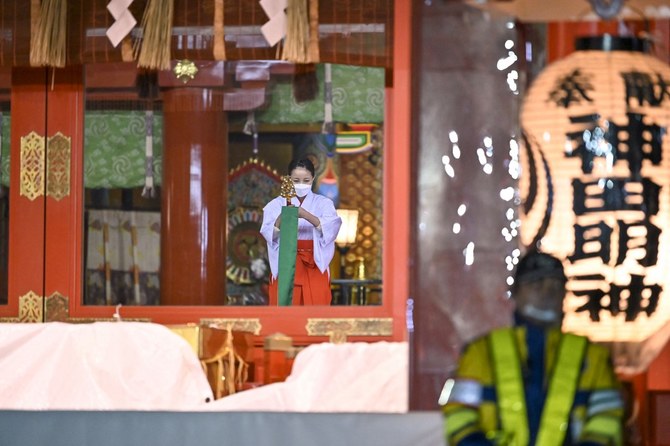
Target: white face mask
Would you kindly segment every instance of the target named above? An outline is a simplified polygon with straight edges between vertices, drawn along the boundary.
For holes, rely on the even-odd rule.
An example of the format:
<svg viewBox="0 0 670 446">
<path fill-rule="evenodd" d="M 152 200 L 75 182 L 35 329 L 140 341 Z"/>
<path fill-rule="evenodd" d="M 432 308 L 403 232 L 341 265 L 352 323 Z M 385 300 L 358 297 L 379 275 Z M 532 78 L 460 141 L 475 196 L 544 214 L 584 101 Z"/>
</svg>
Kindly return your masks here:
<svg viewBox="0 0 670 446">
<path fill-rule="evenodd" d="M 540 322 L 547 323 L 554 323 L 560 321 L 560 315 L 555 311 L 548 309 L 544 310 L 536 307 L 532 305 L 527 304 L 520 309 L 520 313 L 525 316 Z"/>
<path fill-rule="evenodd" d="M 294 184 L 295 192 L 296 190 L 296 195 L 301 198 L 306 196 L 311 189 L 313 184 L 309 183 L 311 184 Z"/>
</svg>

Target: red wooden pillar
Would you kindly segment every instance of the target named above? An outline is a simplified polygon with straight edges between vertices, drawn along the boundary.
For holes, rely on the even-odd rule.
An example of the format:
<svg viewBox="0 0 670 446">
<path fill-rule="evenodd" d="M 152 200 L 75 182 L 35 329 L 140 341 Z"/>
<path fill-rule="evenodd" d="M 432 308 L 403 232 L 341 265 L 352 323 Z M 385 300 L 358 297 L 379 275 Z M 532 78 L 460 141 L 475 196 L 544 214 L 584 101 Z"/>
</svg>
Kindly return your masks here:
<svg viewBox="0 0 670 446">
<path fill-rule="evenodd" d="M 9 190 L 10 204 L 9 230 L 8 305 L 0 310 L 0 315 L 20 318 L 22 322 L 41 322 L 43 317 L 44 275 L 45 212 L 44 161 L 46 125 L 46 98 L 47 70 L 42 68 L 15 68 L 12 73 L 11 108 L 11 145 L 10 186 Z M 26 312 L 20 311 L 19 304 L 23 297 L 29 302 Z M 22 163 L 24 178 L 24 188 L 21 187 Z M 42 145 L 42 153 L 36 148 Z M 21 152 L 24 146 L 23 161 Z"/>
<path fill-rule="evenodd" d="M 205 88 L 176 88 L 165 92 L 163 105 L 164 119 L 164 143 L 162 183 L 161 288 L 161 305 L 222 305 L 225 301 L 225 257 L 227 174 L 227 121 L 223 106 L 223 92 Z"/>
<path fill-rule="evenodd" d="M 63 320 L 68 317 L 71 310 L 82 300 L 83 230 L 83 187 L 84 95 L 83 68 L 80 64 L 52 71 L 48 73 L 46 123 L 47 152 L 46 161 L 46 190 L 44 255 L 45 259 L 44 271 L 45 321 Z"/>
</svg>

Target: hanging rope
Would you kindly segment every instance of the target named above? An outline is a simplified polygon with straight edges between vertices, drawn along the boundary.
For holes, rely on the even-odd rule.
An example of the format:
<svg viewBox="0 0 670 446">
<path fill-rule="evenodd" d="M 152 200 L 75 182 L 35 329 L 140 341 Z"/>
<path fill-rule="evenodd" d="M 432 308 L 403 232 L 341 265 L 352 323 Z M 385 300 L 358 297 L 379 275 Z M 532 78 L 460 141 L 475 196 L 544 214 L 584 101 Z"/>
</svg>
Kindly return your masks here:
<svg viewBox="0 0 670 446">
<path fill-rule="evenodd" d="M 166 70 L 170 68 L 170 60 L 171 40 L 174 9 L 174 0 L 149 0 L 141 22 L 142 34 L 142 39 L 138 39 L 135 48 L 135 55 L 139 50 L 138 67 L 162 70 Z"/>
<path fill-rule="evenodd" d="M 308 60 L 312 63 L 317 63 L 320 61 L 319 40 L 319 13 L 318 0 L 310 0 L 309 7 L 309 41 Z"/>
<path fill-rule="evenodd" d="M 225 42 L 224 25 L 224 0 L 214 0 L 214 37 L 213 54 L 215 60 L 226 60 Z"/>
<path fill-rule="evenodd" d="M 287 21 L 286 36 L 283 48 L 282 56 L 282 60 L 298 63 L 305 63 L 309 62 L 308 57 L 309 33 L 309 22 L 308 15 L 307 0 L 288 0 L 287 13 Z"/>
<path fill-rule="evenodd" d="M 130 36 L 124 38 L 121 44 L 121 54 L 123 62 L 130 62 L 134 61 L 133 47 L 132 40 Z"/>
<path fill-rule="evenodd" d="M 36 28 L 32 30 L 30 52 L 30 66 L 39 66 L 64 67 L 66 62 L 67 26 L 67 0 L 43 0 L 39 8 L 39 13 L 37 13 L 37 2 L 31 2 L 31 24 Z"/>
</svg>

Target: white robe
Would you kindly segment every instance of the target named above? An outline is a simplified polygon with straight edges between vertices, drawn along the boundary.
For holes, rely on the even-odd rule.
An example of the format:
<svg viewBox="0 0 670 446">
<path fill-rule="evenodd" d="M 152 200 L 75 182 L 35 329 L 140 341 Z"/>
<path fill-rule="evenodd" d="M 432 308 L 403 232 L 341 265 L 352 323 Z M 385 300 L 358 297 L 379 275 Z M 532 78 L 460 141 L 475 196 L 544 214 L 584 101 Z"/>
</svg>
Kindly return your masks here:
<svg viewBox="0 0 670 446">
<path fill-rule="evenodd" d="M 313 240 L 313 250 L 315 263 L 321 272 L 329 271 L 329 265 L 334 255 L 336 237 L 342 223 L 341 219 L 337 214 L 333 203 L 329 198 L 309 191 L 301 206 L 320 220 L 320 231 L 305 219 L 298 218 L 298 240 Z M 267 242 L 269 262 L 273 279 L 277 279 L 278 271 L 279 245 L 279 236 L 274 225 L 277 218 L 280 214 L 282 208 L 286 203 L 286 199 L 282 197 L 276 197 L 263 208 L 263 220 L 260 232 Z M 297 197 L 292 197 L 293 206 L 300 206 L 300 202 Z"/>
</svg>

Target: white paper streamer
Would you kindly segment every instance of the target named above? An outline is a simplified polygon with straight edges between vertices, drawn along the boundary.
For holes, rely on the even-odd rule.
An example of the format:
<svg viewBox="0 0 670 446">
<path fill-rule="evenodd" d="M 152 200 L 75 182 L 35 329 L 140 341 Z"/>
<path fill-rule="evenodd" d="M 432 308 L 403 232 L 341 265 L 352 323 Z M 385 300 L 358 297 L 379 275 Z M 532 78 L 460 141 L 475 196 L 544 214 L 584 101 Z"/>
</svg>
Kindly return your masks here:
<svg viewBox="0 0 670 446">
<path fill-rule="evenodd" d="M 329 134 L 334 133 L 333 111 L 332 102 L 332 66 L 328 62 L 325 66 L 324 93 L 324 122 L 322 126 L 322 133 Z"/>
<path fill-rule="evenodd" d="M 107 4 L 107 9 L 116 21 L 107 29 L 106 34 L 111 43 L 115 47 L 130 33 L 137 23 L 136 20 L 128 8 L 132 4 L 133 0 L 112 0 Z"/>
<path fill-rule="evenodd" d="M 287 0 L 261 0 L 259 2 L 265 13 L 270 20 L 261 27 L 261 31 L 265 39 L 270 46 L 275 46 L 279 41 L 285 37 L 286 33 L 286 15 L 285 10 L 287 7 Z"/>
<path fill-rule="evenodd" d="M 145 185 L 141 195 L 146 198 L 155 196 L 154 183 L 153 154 L 153 136 L 154 116 L 152 110 L 147 110 L 145 114 L 145 160 Z"/>
</svg>

